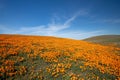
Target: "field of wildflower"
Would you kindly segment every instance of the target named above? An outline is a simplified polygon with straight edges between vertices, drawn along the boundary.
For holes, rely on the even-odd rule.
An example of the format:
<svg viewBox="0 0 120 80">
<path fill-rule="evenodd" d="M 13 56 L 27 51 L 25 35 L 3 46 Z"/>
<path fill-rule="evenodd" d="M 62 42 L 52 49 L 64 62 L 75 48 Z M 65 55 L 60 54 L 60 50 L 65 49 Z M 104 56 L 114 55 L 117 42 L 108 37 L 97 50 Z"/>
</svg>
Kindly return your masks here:
<svg viewBox="0 0 120 80">
<path fill-rule="evenodd" d="M 105 46 L 98 44 L 89 43 L 84 41 L 61 38 L 42 36 L 35 36 L 15 35 L 7 35 L 1 34 L 0 37 L 0 80 L 120 80 L 120 49 L 119 47 L 109 46 Z"/>
</svg>

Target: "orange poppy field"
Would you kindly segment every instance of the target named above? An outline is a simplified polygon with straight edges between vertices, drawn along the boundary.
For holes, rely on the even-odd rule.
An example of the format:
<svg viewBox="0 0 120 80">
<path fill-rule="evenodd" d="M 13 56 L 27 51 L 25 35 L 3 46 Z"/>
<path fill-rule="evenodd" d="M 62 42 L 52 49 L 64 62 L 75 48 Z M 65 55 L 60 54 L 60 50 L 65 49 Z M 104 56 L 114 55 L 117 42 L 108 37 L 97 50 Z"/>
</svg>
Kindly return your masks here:
<svg viewBox="0 0 120 80">
<path fill-rule="evenodd" d="M 95 44 L 88 42 L 83 41 L 81 40 L 77 40 L 62 38 L 43 36 L 37 36 L 17 35 L 9 35 L 1 34 L 0 37 L 0 80 L 120 80 L 120 48 L 111 45 L 109 46 L 104 46 L 99 44 Z"/>
</svg>

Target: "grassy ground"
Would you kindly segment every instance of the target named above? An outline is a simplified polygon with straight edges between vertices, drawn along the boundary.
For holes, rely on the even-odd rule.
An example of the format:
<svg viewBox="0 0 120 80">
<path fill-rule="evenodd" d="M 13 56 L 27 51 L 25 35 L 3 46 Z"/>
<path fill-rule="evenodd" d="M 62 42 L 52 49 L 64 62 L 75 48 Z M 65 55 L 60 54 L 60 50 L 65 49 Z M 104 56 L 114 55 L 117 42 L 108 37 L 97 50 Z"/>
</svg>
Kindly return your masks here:
<svg viewBox="0 0 120 80">
<path fill-rule="evenodd" d="M 120 78 L 120 56 L 118 55 L 120 51 L 120 48 L 109 46 L 104 46 L 97 44 L 88 43 L 84 41 L 75 40 L 60 38 L 53 37 L 35 36 L 12 35 L 0 35 L 0 80 L 119 80 Z"/>
<path fill-rule="evenodd" d="M 98 36 L 85 39 L 84 40 L 84 41 L 93 42 L 91 43 L 96 43 L 104 45 L 108 45 L 113 46 L 120 47 L 120 35 L 101 35 L 103 36 Z"/>
</svg>

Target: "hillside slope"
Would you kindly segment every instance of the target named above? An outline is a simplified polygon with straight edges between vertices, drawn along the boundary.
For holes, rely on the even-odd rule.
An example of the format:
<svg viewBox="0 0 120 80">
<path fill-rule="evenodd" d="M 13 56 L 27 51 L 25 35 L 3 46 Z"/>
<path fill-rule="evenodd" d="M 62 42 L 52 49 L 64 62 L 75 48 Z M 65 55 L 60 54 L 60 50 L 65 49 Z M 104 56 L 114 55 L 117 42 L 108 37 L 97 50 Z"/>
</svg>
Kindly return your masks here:
<svg viewBox="0 0 120 80">
<path fill-rule="evenodd" d="M 62 38 L 38 36 L 34 36 L 14 35 L 0 35 L 0 80 L 116 80 L 114 79 L 119 80 L 120 78 L 120 56 L 118 55 L 120 51 L 120 48 L 108 46 L 103 46 L 98 44 L 94 44 L 83 41 L 67 39 Z"/>
<path fill-rule="evenodd" d="M 84 41 L 93 42 L 94 43 L 98 43 L 104 45 L 113 45 L 119 47 L 120 47 L 120 35 L 100 35 L 102 36 L 89 37 L 91 38 L 84 39 Z"/>
</svg>

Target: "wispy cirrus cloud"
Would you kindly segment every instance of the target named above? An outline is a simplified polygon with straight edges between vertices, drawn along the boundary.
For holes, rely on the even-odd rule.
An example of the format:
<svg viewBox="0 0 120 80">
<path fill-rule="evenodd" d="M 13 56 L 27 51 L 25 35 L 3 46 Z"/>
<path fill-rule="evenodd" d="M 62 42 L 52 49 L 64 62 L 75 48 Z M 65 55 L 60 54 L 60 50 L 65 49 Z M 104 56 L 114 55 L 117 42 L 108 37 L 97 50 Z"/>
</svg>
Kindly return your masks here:
<svg viewBox="0 0 120 80">
<path fill-rule="evenodd" d="M 23 34 L 36 35 L 51 36 L 63 37 L 70 38 L 78 39 L 82 38 L 80 39 L 84 38 L 97 34 L 102 32 L 104 32 L 100 30 L 96 31 L 92 31 L 88 32 L 80 30 L 78 31 L 71 30 L 67 31 L 63 31 L 68 29 L 70 28 L 73 21 L 76 21 L 74 20 L 80 16 L 83 16 L 88 14 L 88 12 L 83 10 L 81 10 L 79 11 L 72 16 L 62 23 L 60 23 L 54 20 L 56 19 L 53 19 L 52 22 L 45 25 L 36 26 L 26 27 L 21 27 L 18 29 L 14 29 L 8 28 L 4 26 L 0 26 L 0 31 L 2 31 L 2 33 L 13 34 Z M 58 16 L 55 17 L 59 18 Z"/>
<path fill-rule="evenodd" d="M 99 19 L 91 21 L 91 23 L 103 23 L 116 24 L 120 24 L 120 19 Z"/>
<path fill-rule="evenodd" d="M 81 30 L 77 31 L 71 31 L 64 33 L 58 34 L 60 35 L 54 35 L 60 37 L 61 37 L 61 36 L 65 38 L 69 38 L 78 39 L 84 39 L 92 36 L 103 35 L 104 34 L 104 30 L 100 30 L 92 31 L 84 31 Z"/>
<path fill-rule="evenodd" d="M 115 23 L 113 24 L 120 23 L 120 19 L 104 19 L 103 22 L 110 23 Z"/>
</svg>

